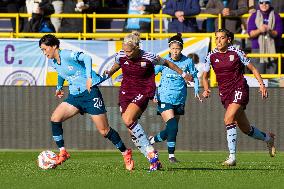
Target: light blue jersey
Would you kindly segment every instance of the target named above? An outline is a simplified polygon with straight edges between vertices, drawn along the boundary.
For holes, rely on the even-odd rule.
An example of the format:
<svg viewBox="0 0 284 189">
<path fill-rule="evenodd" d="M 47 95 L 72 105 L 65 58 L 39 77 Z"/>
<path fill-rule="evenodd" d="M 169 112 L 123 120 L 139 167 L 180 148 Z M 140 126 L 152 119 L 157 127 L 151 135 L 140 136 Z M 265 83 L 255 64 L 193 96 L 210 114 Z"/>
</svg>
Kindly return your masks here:
<svg viewBox="0 0 284 189">
<path fill-rule="evenodd" d="M 155 72 L 156 76 L 160 71 L 162 73 L 161 80 L 160 84 L 158 88 L 158 100 L 165 103 L 169 103 L 173 105 L 184 104 L 185 104 L 186 99 L 187 95 L 187 86 L 185 81 L 183 77 L 176 72 L 165 66 L 160 65 L 156 65 L 158 66 L 155 66 Z M 194 80 L 194 88 L 195 94 L 198 94 L 199 90 L 199 83 L 197 75 L 198 71 L 197 71 L 191 58 L 189 58 L 183 55 L 181 55 L 181 59 L 179 61 L 175 61 L 170 58 L 170 55 L 168 55 L 164 58 L 174 63 L 181 69 L 185 72 L 189 73 L 193 76 Z"/>
<path fill-rule="evenodd" d="M 76 52 L 69 50 L 59 50 L 60 62 L 60 64 L 57 63 L 56 59 L 53 59 L 52 67 L 57 71 L 58 75 L 58 79 L 57 90 L 58 90 L 62 89 L 64 81 L 65 80 L 67 80 L 69 84 L 69 88 L 70 94 L 75 95 L 79 94 L 83 92 L 87 89 L 86 84 L 87 78 L 92 78 L 92 82 L 93 86 L 97 85 L 103 81 L 104 81 L 104 78 L 103 78 L 92 70 L 92 60 L 90 56 L 85 54 L 82 52 Z"/>
</svg>

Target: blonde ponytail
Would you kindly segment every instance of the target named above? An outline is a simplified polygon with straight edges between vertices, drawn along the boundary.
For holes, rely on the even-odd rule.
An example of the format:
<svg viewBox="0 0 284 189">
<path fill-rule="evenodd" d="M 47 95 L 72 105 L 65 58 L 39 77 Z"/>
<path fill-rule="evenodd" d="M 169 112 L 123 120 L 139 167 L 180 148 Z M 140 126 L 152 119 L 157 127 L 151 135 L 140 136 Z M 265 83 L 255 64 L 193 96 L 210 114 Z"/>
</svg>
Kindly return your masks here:
<svg viewBox="0 0 284 189">
<path fill-rule="evenodd" d="M 124 44 L 131 45 L 135 47 L 139 47 L 140 41 L 140 33 L 137 31 L 133 31 L 132 33 L 127 35 L 128 36 L 125 36 L 123 43 Z"/>
</svg>

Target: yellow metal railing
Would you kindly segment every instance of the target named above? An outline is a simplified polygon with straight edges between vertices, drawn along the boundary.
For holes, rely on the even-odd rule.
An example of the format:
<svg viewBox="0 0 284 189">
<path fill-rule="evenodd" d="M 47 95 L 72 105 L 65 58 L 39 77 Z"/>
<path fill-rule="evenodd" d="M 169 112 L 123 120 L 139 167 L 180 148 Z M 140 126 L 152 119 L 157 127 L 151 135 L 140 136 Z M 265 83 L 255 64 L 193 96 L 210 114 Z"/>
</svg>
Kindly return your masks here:
<svg viewBox="0 0 284 189">
<path fill-rule="evenodd" d="M 53 14 L 49 17 L 56 18 L 74 18 L 83 19 L 83 23 L 82 34 L 84 37 L 86 34 L 86 28 L 87 18 L 92 18 L 93 20 L 93 33 L 96 33 L 96 20 L 102 18 L 106 19 L 131 18 L 147 18 L 151 19 L 151 28 L 150 33 L 153 34 L 154 32 L 154 20 L 158 18 L 160 22 L 159 27 L 159 33 L 162 33 L 163 28 L 162 21 L 163 18 L 171 18 L 173 17 L 165 14 L 157 14 L 143 15 L 137 14 L 139 15 L 131 14 L 98 14 L 94 13 L 92 14 Z M 22 37 L 29 37 L 29 35 L 27 34 L 23 34 L 19 32 L 19 19 L 22 18 L 27 18 L 31 17 L 31 14 L 21 13 L 0 13 L 0 18 L 14 18 L 16 21 L 16 25 L 15 32 L 11 34 L 12 33 L 0 33 L 0 37 L 6 37 L 8 36 L 17 38 Z M 221 15 L 218 16 L 209 14 L 200 14 L 195 17 L 200 18 L 221 18 Z M 76 38 L 85 39 L 83 36 L 79 37 L 80 33 L 69 33 L 68 38 Z M 94 36 L 95 38 L 99 38 L 100 37 Z"/>
<path fill-rule="evenodd" d="M 53 14 L 49 17 L 58 18 L 74 18 L 83 19 L 82 33 L 53 33 L 59 38 L 72 38 L 80 40 L 82 39 L 86 40 L 88 38 L 96 39 L 97 38 L 123 38 L 128 33 L 96 33 L 96 20 L 102 18 L 106 19 L 123 18 L 151 18 L 151 28 L 150 33 L 141 33 L 141 37 L 147 40 L 151 39 L 152 40 L 158 38 L 168 38 L 176 34 L 174 33 L 162 33 L 163 29 L 163 18 L 172 18 L 172 16 L 164 14 L 160 11 L 160 14 L 141 15 L 123 14 L 95 14 L 97 13 L 89 14 Z M 11 38 L 23 38 L 27 37 L 32 38 L 38 38 L 42 37 L 45 33 L 29 33 L 19 32 L 19 19 L 31 17 L 31 14 L 19 13 L 0 13 L 0 18 L 14 18 L 16 21 L 16 25 L 15 32 L 0 32 L 0 37 Z M 281 60 L 284 56 L 284 54 L 248 54 L 248 57 L 260 58 L 261 57 L 273 57 L 278 58 L 278 74 L 262 74 L 262 78 L 275 78 L 284 77 L 284 74 L 281 74 Z M 183 38 L 194 37 L 211 37 L 211 49 L 215 48 L 215 44 L 214 40 L 215 36 L 214 33 L 183 33 Z M 218 28 L 222 28 L 222 18 L 221 14 L 216 15 L 208 14 L 200 14 L 192 17 L 201 18 L 218 18 Z M 86 28 L 87 22 L 87 18 L 91 18 L 93 21 L 93 33 L 87 33 Z M 217 85 L 215 73 L 211 70 L 210 83 L 211 86 L 215 86 Z M 155 18 L 159 20 L 159 33 L 154 33 L 154 22 Z M 235 34 L 235 38 L 249 38 L 249 34 Z M 250 14 L 246 14 L 240 17 L 244 18 L 248 18 Z M 284 13 L 279 15 L 284 18 Z M 284 38 L 284 33 L 281 37 Z M 251 73 L 246 75 L 251 76 Z"/>
</svg>

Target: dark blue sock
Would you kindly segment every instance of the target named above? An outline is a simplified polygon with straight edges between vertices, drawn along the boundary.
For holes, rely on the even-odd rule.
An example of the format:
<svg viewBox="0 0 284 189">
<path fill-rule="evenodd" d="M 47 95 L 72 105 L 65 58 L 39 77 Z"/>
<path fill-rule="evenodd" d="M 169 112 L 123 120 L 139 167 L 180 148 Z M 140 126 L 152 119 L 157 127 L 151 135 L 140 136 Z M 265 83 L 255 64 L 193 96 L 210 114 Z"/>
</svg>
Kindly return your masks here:
<svg viewBox="0 0 284 189">
<path fill-rule="evenodd" d="M 110 130 L 109 131 L 105 137 L 106 138 L 108 138 L 116 147 L 118 149 L 122 152 L 125 152 L 126 150 L 126 148 L 119 135 L 114 129 L 110 128 Z"/>
<path fill-rule="evenodd" d="M 165 141 L 167 138 L 167 127 L 159 133 L 154 137 L 154 141 L 157 142 Z"/>
<path fill-rule="evenodd" d="M 175 150 L 176 141 L 176 137 L 178 132 L 178 123 L 176 119 L 177 118 L 171 118 L 171 119 L 167 121 L 167 132 L 168 136 L 167 140 L 168 152 L 170 154 L 174 154 Z"/>
<path fill-rule="evenodd" d="M 52 122 L 51 120 L 52 132 L 53 138 L 56 143 L 58 147 L 59 148 L 64 147 L 63 133 L 62 122 Z"/>
</svg>

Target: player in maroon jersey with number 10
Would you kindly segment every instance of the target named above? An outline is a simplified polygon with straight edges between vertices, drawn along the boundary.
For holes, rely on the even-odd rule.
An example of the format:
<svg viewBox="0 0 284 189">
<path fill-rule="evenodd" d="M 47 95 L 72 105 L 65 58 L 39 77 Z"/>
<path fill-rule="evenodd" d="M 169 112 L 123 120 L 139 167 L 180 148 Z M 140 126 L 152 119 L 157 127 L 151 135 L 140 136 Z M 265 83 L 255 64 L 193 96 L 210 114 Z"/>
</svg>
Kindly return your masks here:
<svg viewBox="0 0 284 189">
<path fill-rule="evenodd" d="M 272 133 L 266 133 L 251 125 L 250 124 L 244 111 L 249 101 L 249 88 L 246 80 L 243 75 L 245 66 L 252 72 L 259 83 L 260 87 L 260 92 L 263 99 L 267 98 L 268 96 L 267 90 L 257 69 L 251 64 L 249 59 L 246 56 L 244 52 L 232 46 L 232 42 L 234 38 L 234 34 L 226 29 L 220 29 L 215 33 L 215 37 L 217 47 L 213 51 L 209 52 L 205 60 L 205 71 L 203 75 L 203 81 L 204 89 L 203 96 L 206 98 L 210 96 L 210 92 L 208 81 L 210 66 L 210 64 L 215 72 L 222 104 L 223 104 L 226 110 L 224 118 L 224 122 L 227 130 L 227 141 L 230 154 L 227 160 L 223 162 L 223 165 L 228 166 L 236 166 L 236 148 L 237 134 L 236 127 L 238 126 L 242 132 L 253 138 L 264 141 L 266 142 L 269 150 L 270 156 L 274 157 L 276 152 L 274 144 L 274 139 L 275 135 Z"/>
<path fill-rule="evenodd" d="M 154 98 L 156 86 L 155 83 L 155 76 L 154 65 L 159 64 L 165 65 L 179 73 L 180 77 L 184 78 L 186 82 L 192 81 L 192 77 L 186 73 L 173 63 L 158 56 L 152 53 L 141 50 L 139 46 L 140 42 L 140 32 L 135 32 L 128 35 L 124 38 L 122 50 L 118 52 L 115 58 L 115 63 L 109 71 L 105 71 L 105 74 L 112 75 L 121 68 L 122 70 L 123 78 L 119 93 L 119 103 L 123 120 L 131 135 L 132 140 L 134 143 L 150 162 L 150 171 L 158 170 L 161 166 L 158 158 L 158 154 L 150 143 L 142 127 L 138 122 L 138 120 L 147 107 L 149 100 Z"/>
</svg>

